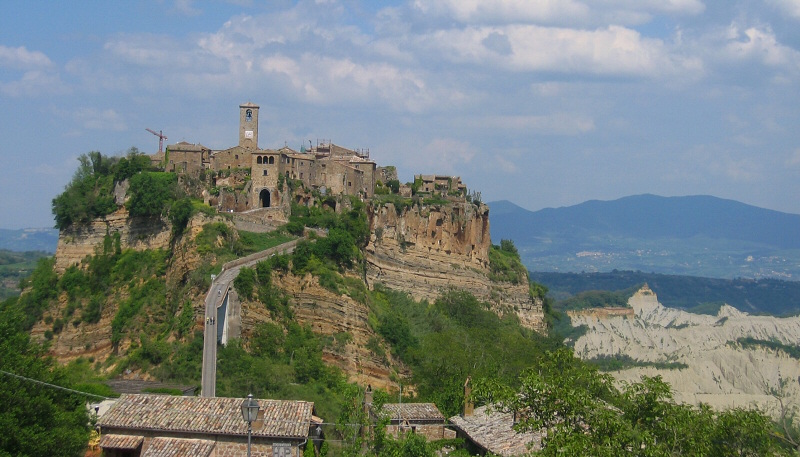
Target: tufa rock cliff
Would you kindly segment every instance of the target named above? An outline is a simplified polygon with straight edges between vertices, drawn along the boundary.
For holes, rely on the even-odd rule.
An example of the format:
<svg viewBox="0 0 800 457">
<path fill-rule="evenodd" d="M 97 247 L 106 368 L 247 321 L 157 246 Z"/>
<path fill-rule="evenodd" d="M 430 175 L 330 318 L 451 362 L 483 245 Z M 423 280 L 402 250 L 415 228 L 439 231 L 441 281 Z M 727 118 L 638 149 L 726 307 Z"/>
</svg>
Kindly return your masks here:
<svg viewBox="0 0 800 457">
<path fill-rule="evenodd" d="M 519 284 L 493 282 L 489 277 L 489 249 L 491 245 L 489 226 L 489 209 L 487 205 L 463 201 L 437 205 L 416 205 L 398 210 L 393 203 L 369 205 L 370 239 L 366 248 L 367 265 L 365 279 L 371 288 L 377 283 L 410 293 L 415 299 L 434 300 L 444 289 L 453 288 L 469 291 L 478 298 L 489 302 L 498 314 L 515 313 L 523 326 L 540 331 L 545 330 L 542 302 L 530 297 L 527 277 Z"/>
<path fill-rule="evenodd" d="M 170 242 L 171 228 L 166 221 L 160 218 L 130 218 L 127 209 L 123 207 L 109 215 L 92 221 L 86 224 L 74 224 L 60 231 L 55 258 L 56 258 L 55 270 L 62 274 L 69 266 L 78 264 L 88 256 L 96 254 L 98 248 L 102 249 L 106 235 L 119 234 L 121 248 L 138 250 L 167 248 Z"/>
</svg>

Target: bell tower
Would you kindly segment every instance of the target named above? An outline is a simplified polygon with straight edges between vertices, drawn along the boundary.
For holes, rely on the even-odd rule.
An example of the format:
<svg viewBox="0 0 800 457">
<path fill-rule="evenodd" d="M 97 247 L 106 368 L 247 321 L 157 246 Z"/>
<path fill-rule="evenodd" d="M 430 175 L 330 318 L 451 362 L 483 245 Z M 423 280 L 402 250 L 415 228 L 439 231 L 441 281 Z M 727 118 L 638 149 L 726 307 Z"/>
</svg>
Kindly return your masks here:
<svg viewBox="0 0 800 457">
<path fill-rule="evenodd" d="M 240 105 L 240 121 L 239 144 L 240 147 L 250 149 L 258 149 L 258 116 L 259 106 L 248 101 L 247 103 Z"/>
</svg>

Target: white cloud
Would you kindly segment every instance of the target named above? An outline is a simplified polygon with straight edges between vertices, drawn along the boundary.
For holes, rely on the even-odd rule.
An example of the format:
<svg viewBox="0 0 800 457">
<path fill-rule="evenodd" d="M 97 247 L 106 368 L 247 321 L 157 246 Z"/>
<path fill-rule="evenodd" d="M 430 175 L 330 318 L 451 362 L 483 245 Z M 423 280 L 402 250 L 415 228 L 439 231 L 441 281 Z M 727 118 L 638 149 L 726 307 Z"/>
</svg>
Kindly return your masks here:
<svg viewBox="0 0 800 457">
<path fill-rule="evenodd" d="M 83 128 L 91 130 L 122 131 L 127 130 L 127 126 L 122 116 L 113 109 L 82 108 L 73 112 L 72 116 L 74 120 L 81 124 Z"/>
<path fill-rule="evenodd" d="M 442 30 L 418 39 L 418 46 L 437 46 L 442 57 L 458 63 L 468 63 L 503 68 L 514 71 L 533 71 L 572 74 L 626 76 L 665 77 L 693 75 L 701 73 L 703 65 L 699 59 L 673 54 L 662 40 L 642 37 L 636 30 L 618 26 L 610 26 L 601 29 L 587 30 L 521 25 L 513 25 L 502 27 L 488 27 Z M 506 36 L 511 50 L 510 55 L 501 55 L 487 46 L 485 42 L 489 36 Z"/>
<path fill-rule="evenodd" d="M 476 154 L 476 149 L 467 142 L 450 138 L 436 138 L 417 150 L 409 151 L 403 154 L 402 159 L 417 173 L 438 173 L 440 174 L 457 173 L 457 170 L 467 164 L 471 163 Z"/>
<path fill-rule="evenodd" d="M 261 60 L 257 68 L 266 73 L 276 73 L 284 75 L 304 99 L 313 103 L 330 104 L 350 101 L 369 102 L 375 98 L 397 108 L 415 112 L 423 109 L 436 102 L 435 97 L 428 88 L 423 77 L 413 70 L 403 69 L 384 62 L 367 62 L 361 63 L 348 59 L 338 59 L 312 54 L 304 54 L 299 61 L 282 55 L 268 56 Z M 312 72 L 307 69 L 317 69 Z"/>
<path fill-rule="evenodd" d="M 726 35 L 727 41 L 722 51 L 727 58 L 738 61 L 757 61 L 772 67 L 780 67 L 796 71 L 800 69 L 800 52 L 780 43 L 772 30 L 768 27 L 750 27 L 743 29 L 734 23 L 728 27 Z"/>
<path fill-rule="evenodd" d="M 202 11 L 194 7 L 192 0 L 175 0 L 174 5 L 172 11 L 184 16 L 196 16 L 202 14 Z"/>
<path fill-rule="evenodd" d="M 785 13 L 797 19 L 800 19 L 800 0 L 766 0 L 770 3 L 776 6 L 780 10 Z"/>
<path fill-rule="evenodd" d="M 481 119 L 475 123 L 472 128 L 481 128 L 516 130 L 528 134 L 534 133 L 550 135 L 564 135 L 569 136 L 587 133 L 595 129 L 595 123 L 591 118 L 581 115 L 574 115 L 566 113 L 556 113 L 537 116 L 533 115 L 521 116 L 495 116 Z"/>
<path fill-rule="evenodd" d="M 5 68 L 17 70 L 42 69 L 50 68 L 54 66 L 53 62 L 43 53 L 38 51 L 30 51 L 24 46 L 14 48 L 0 45 L 0 68 Z"/>
<path fill-rule="evenodd" d="M 793 167 L 800 167 L 800 148 L 798 148 L 793 151 L 791 155 L 788 159 L 786 163 L 788 166 Z"/>
<path fill-rule="evenodd" d="M 701 0 L 606 0 L 602 1 L 574 0 L 416 0 L 412 6 L 423 14 L 450 18 L 465 24 L 596 24 L 639 24 L 649 22 L 655 14 L 684 15 L 699 15 L 706 9 Z"/>
<path fill-rule="evenodd" d="M 541 22 L 558 22 L 565 18 L 586 18 L 591 11 L 584 3 L 572 0 L 542 0 L 538 1 L 522 0 L 415 0 L 414 7 L 424 14 L 443 15 L 448 16 L 465 23 L 478 23 Z"/>
<path fill-rule="evenodd" d="M 601 6 L 605 6 L 619 10 L 637 11 L 646 12 L 654 12 L 678 15 L 697 15 L 705 12 L 705 6 L 702 1 L 698 0 L 607 0 L 603 2 L 597 2 L 594 4 Z"/>
<path fill-rule="evenodd" d="M 20 79 L 14 81 L 4 82 L 0 81 L 0 95 L 12 97 L 34 97 L 69 92 L 67 86 L 62 82 L 57 74 L 51 73 L 44 71 L 35 70 L 25 72 Z"/>
</svg>

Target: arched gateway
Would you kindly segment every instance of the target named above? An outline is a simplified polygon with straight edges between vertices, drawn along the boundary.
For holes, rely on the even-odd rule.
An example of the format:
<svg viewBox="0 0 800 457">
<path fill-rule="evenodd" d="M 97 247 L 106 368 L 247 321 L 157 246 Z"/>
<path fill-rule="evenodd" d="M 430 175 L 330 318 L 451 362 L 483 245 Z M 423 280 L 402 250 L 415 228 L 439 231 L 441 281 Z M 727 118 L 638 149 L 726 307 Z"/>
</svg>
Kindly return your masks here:
<svg viewBox="0 0 800 457">
<path fill-rule="evenodd" d="M 261 207 L 266 208 L 271 206 L 271 196 L 269 190 L 265 189 L 262 189 L 259 195 L 259 199 L 261 206 Z"/>
</svg>

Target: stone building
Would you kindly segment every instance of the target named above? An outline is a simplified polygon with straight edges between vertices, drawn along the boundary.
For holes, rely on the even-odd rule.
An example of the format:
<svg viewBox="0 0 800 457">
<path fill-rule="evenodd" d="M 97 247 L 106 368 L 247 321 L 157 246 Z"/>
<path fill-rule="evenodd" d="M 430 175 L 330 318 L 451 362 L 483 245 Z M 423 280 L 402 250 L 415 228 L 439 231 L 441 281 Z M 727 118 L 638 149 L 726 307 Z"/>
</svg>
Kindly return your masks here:
<svg viewBox="0 0 800 457">
<path fill-rule="evenodd" d="M 180 143 L 168 146 L 163 158 L 165 171 L 180 173 L 196 174 L 203 170 L 210 169 L 211 149 L 206 147 L 201 144 L 196 144 L 185 142 L 178 142 Z"/>
<path fill-rule="evenodd" d="M 105 456 L 126 457 L 173 455 L 189 455 L 203 457 L 245 456 L 247 452 L 247 423 L 242 419 L 241 406 L 243 398 L 227 398 L 181 397 L 147 394 L 125 394 L 97 421 L 101 433 L 100 446 Z M 279 454 L 286 457 L 300 457 L 306 445 L 321 445 L 321 420 L 313 415 L 314 407 L 312 402 L 283 400 L 257 400 L 259 405 L 257 420 L 252 423 L 252 439 L 251 448 L 253 456 L 265 457 Z"/>
<path fill-rule="evenodd" d="M 318 141 L 317 145 L 298 151 L 285 147 L 275 150 L 258 148 L 258 124 L 259 106 L 249 102 L 239 106 L 239 144 L 223 150 L 210 150 L 204 146 L 183 142 L 168 146 L 166 156 L 157 154 L 151 157 L 154 163 L 161 163 L 165 170 L 180 173 L 197 173 L 201 170 L 208 170 L 218 174 L 230 170 L 249 170 L 251 182 L 247 191 L 245 209 L 273 208 L 289 205 L 283 194 L 287 189 L 280 184 L 289 180 L 300 181 L 305 187 L 318 190 L 327 195 L 349 195 L 367 198 L 373 196 L 377 173 L 376 163 L 370 159 L 368 150 L 355 150 L 344 148 L 327 141 Z"/>
<path fill-rule="evenodd" d="M 413 176 L 415 181 L 422 181 L 418 192 L 427 193 L 433 195 L 437 195 L 446 196 L 450 194 L 457 193 L 464 196 L 467 190 L 466 185 L 462 183 L 460 177 L 456 176 L 438 175 L 420 175 Z"/>
<path fill-rule="evenodd" d="M 471 391 L 471 381 L 468 377 L 464 387 L 465 402 L 462 414 L 449 418 L 449 422 L 455 429 L 457 437 L 463 439 L 468 449 L 472 455 L 493 455 L 508 457 L 527 455 L 534 451 L 541 450 L 542 432 L 518 431 L 514 429 L 518 419 L 514 413 L 498 411 L 488 404 L 475 409 L 470 397 Z"/>
<path fill-rule="evenodd" d="M 382 417 L 388 417 L 389 423 L 386 428 L 387 434 L 396 437 L 404 434 L 411 433 L 423 435 L 429 441 L 456 438 L 456 432 L 447 427 L 447 422 L 444 416 L 433 403 L 385 403 L 377 414 Z"/>
<path fill-rule="evenodd" d="M 386 434 L 396 437 L 410 433 L 424 435 L 428 441 L 447 439 L 451 439 L 456 437 L 455 431 L 450 429 L 444 416 L 434 403 L 386 403 L 377 409 L 373 404 L 373 392 L 370 385 L 365 392 L 364 411 L 373 422 L 389 419 L 386 428 Z"/>
</svg>

